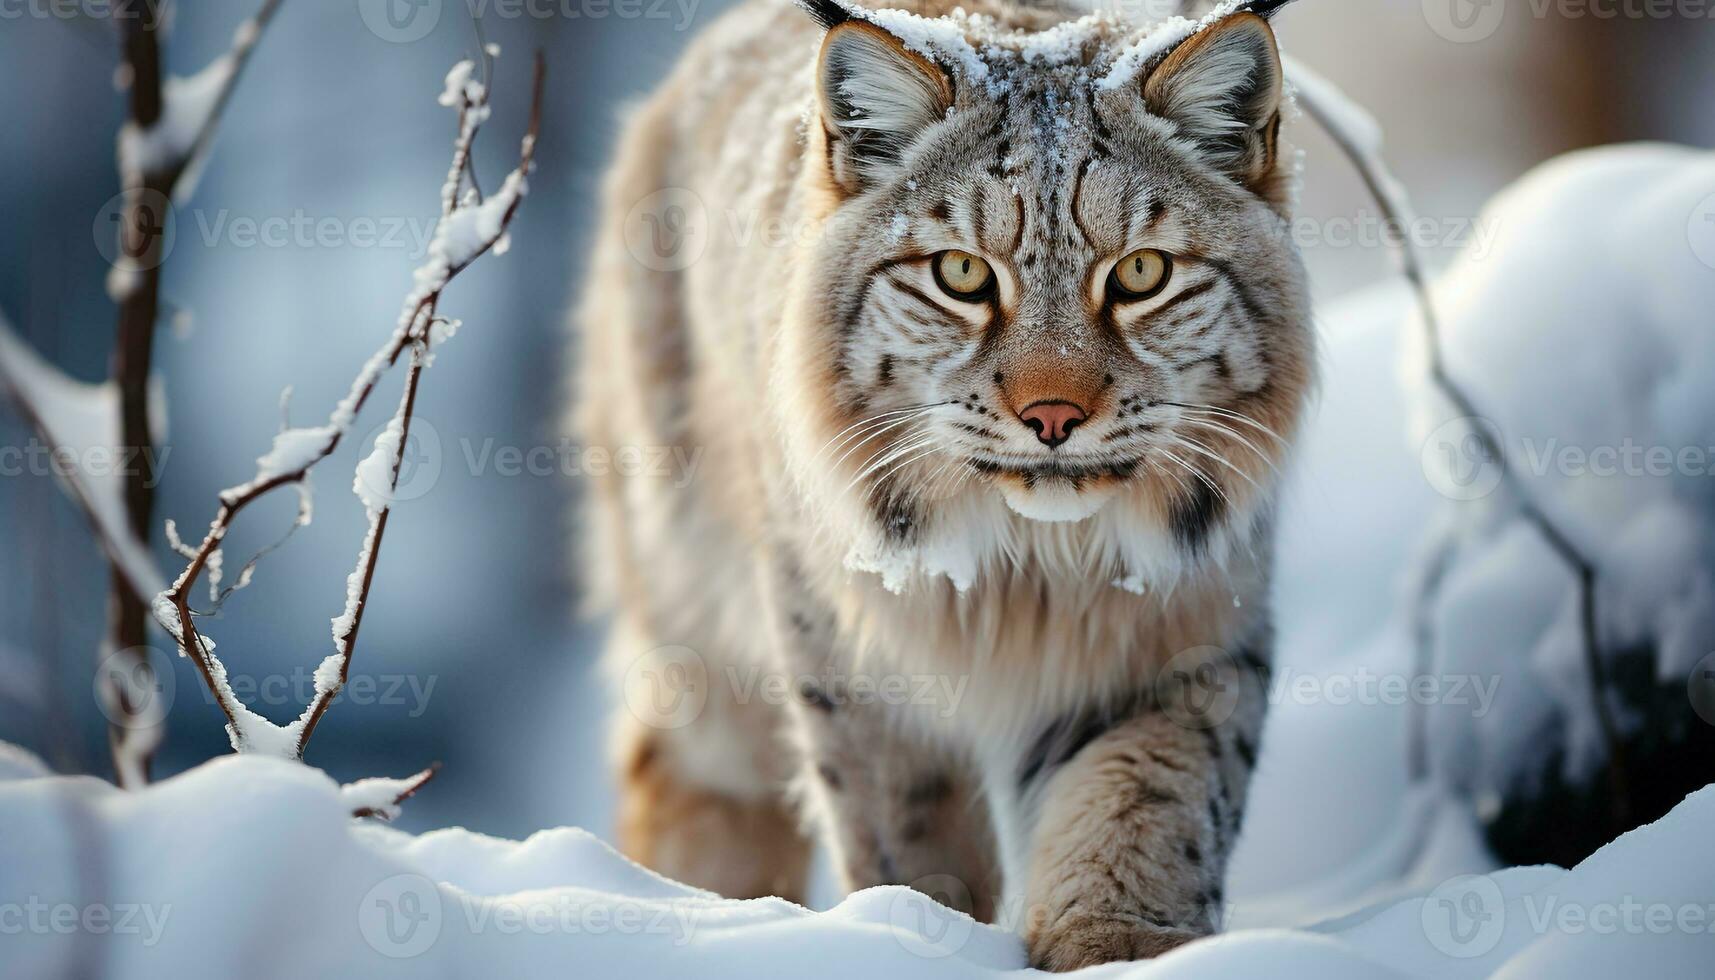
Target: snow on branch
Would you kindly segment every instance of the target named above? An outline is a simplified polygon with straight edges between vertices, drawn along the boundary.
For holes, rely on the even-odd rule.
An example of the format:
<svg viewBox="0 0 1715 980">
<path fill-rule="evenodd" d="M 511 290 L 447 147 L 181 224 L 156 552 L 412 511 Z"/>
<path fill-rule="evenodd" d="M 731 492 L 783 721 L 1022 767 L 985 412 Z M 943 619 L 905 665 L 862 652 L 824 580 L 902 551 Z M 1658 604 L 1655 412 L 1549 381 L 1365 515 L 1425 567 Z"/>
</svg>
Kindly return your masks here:
<svg viewBox="0 0 1715 980">
<path fill-rule="evenodd" d="M 79 507 L 107 558 L 137 596 L 151 596 L 165 587 L 165 582 L 146 545 L 128 526 L 118 477 L 105 478 L 87 472 L 85 454 L 102 453 L 115 462 L 125 456 L 113 424 L 117 416 L 117 391 L 112 382 L 92 384 L 74 380 L 43 359 L 16 332 L 0 311 L 0 387 L 53 454 L 72 463 L 52 467 L 69 497 Z"/>
<path fill-rule="evenodd" d="M 340 791 L 341 801 L 350 808 L 353 817 L 378 819 L 386 823 L 396 819 L 404 802 L 411 798 L 438 774 L 442 764 L 436 763 L 406 779 L 380 778 L 367 778 L 343 785 Z"/>
<path fill-rule="evenodd" d="M 438 313 L 443 289 L 482 254 L 505 251 L 508 230 L 527 192 L 543 110 L 546 64 L 537 56 L 528 130 L 522 141 L 519 163 L 496 193 L 484 200 L 471 172 L 471 145 L 490 111 L 487 85 L 473 79 L 474 63 L 462 61 L 449 75 L 442 103 L 460 112 L 452 165 L 442 197 L 442 215 L 426 261 L 414 274 L 414 284 L 391 335 L 362 368 L 323 426 L 283 429 L 249 481 L 220 492 L 217 512 L 199 546 L 178 545 L 188 563 L 175 581 L 155 598 L 154 615 L 195 665 L 228 721 L 228 734 L 235 751 L 300 759 L 316 726 L 345 683 L 391 509 L 423 371 L 457 324 Z M 369 523 L 348 580 L 345 607 L 332 621 L 334 650 L 315 670 L 313 699 L 296 720 L 281 727 L 247 709 L 233 694 L 212 640 L 197 628 L 190 599 L 198 579 L 206 570 L 213 589 L 222 564 L 221 545 L 239 514 L 251 504 L 281 487 L 295 487 L 301 502 L 296 527 L 309 522 L 309 471 L 336 451 L 382 377 L 403 358 L 408 361 L 402 399 L 373 451 L 358 466 L 353 488 L 365 505 Z M 234 589 L 247 583 L 256 560 L 250 560 Z"/>
<path fill-rule="evenodd" d="M 230 49 L 190 77 L 163 77 L 160 72 L 158 43 L 153 40 L 156 24 L 152 18 L 135 17 L 124 20 L 128 32 L 125 70 L 141 97 L 134 100 L 133 114 L 121 130 L 118 143 L 119 168 L 126 187 L 142 186 L 152 178 L 168 177 L 181 198 L 194 189 L 195 175 L 213 140 L 218 124 L 260 37 L 280 7 L 283 0 L 265 0 L 256 14 L 236 28 Z M 153 46 L 154 52 L 141 51 L 136 45 Z"/>
</svg>

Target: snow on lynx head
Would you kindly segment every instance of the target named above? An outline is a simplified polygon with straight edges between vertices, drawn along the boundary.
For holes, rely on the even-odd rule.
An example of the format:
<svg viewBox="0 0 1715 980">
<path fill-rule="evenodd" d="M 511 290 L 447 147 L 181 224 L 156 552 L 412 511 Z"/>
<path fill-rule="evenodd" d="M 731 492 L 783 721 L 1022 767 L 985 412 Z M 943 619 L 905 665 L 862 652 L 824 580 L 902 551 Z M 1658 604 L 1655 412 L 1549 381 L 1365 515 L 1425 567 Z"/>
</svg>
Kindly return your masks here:
<svg viewBox="0 0 1715 980">
<path fill-rule="evenodd" d="M 1182 555 L 1198 555 L 1213 534 L 1267 512 L 1273 473 L 1312 381 L 1312 340 L 1305 275 L 1285 228 L 1292 175 L 1278 138 L 1284 97 L 1280 57 L 1268 21 L 1231 3 L 1199 25 L 1180 18 L 1147 32 L 1102 15 L 1055 23 L 1040 9 L 928 18 L 893 10 L 853 12 L 826 1 L 810 9 L 829 28 L 820 51 L 804 181 L 824 232 L 798 257 L 782 347 L 798 390 L 786 420 L 794 470 L 813 495 L 837 495 L 862 513 L 877 538 L 903 549 L 971 516 L 997 497 L 1024 524 L 1076 522 L 1121 509 Z"/>
</svg>

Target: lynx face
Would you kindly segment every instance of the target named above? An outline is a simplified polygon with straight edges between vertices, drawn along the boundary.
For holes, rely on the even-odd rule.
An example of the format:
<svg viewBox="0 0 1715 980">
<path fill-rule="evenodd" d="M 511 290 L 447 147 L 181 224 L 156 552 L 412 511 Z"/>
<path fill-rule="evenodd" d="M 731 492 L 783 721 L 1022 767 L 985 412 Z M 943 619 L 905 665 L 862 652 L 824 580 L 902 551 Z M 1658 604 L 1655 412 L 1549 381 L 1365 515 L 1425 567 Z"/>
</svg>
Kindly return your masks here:
<svg viewBox="0 0 1715 980">
<path fill-rule="evenodd" d="M 1191 552 L 1220 524 L 1259 508 L 1310 381 L 1311 341 L 1306 290 L 1298 256 L 1282 233 L 1288 180 L 1278 146 L 1283 81 L 1273 34 L 1261 17 L 1240 14 L 1205 28 L 1135 72 L 1113 68 L 1131 37 L 1115 33 L 1052 50 L 1039 35 L 991 35 L 963 47 L 902 14 L 883 23 L 847 20 L 828 31 L 818 64 L 818 121 L 810 135 L 827 232 L 798 275 L 804 313 L 788 326 L 827 383 L 813 422 L 818 458 L 799 467 L 829 469 L 889 538 L 907 544 L 968 494 L 998 494 L 1017 515 L 1043 522 L 1082 521 L 1125 498 Z"/>
</svg>

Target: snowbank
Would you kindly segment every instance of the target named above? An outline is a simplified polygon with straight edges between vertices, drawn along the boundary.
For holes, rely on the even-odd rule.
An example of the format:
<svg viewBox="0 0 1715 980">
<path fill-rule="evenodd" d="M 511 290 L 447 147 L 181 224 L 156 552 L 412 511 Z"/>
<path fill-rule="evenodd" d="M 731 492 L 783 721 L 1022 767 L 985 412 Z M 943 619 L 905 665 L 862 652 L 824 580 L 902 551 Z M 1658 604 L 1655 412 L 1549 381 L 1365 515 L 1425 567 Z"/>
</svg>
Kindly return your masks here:
<svg viewBox="0 0 1715 980">
<path fill-rule="evenodd" d="M 130 795 L 93 779 L 44 776 L 27 764 L 0 768 L 0 921 L 8 976 L 129 978 L 203 976 L 293 977 L 492 976 L 888 978 L 995 977 L 1022 969 L 1024 952 L 1016 937 L 948 912 L 906 889 L 884 888 L 857 893 L 828 912 L 814 913 L 780 900 L 728 901 L 660 878 L 624 860 L 586 832 L 560 828 L 515 843 L 455 829 L 415 836 L 352 820 L 338 785 L 316 770 L 286 760 L 234 755 Z M 1617 841 L 1572 872 L 1532 868 L 1465 880 L 1321 928 L 1230 933 L 1156 962 L 1104 968 L 1090 975 L 1145 978 L 1266 976 L 1347 977 L 1535 975 L 1609 977 L 1623 964 L 1649 964 L 1651 976 L 1706 976 L 1715 951 L 1715 844 L 1706 831 L 1715 819 L 1715 787 L 1693 796 L 1668 818 Z"/>
<path fill-rule="evenodd" d="M 1685 694 L 1700 660 L 1715 646 L 1715 262 L 1715 153 L 1665 145 L 1632 145 L 1574 153 L 1537 169 L 1491 203 L 1483 219 L 1499 232 L 1491 251 L 1465 255 L 1437 285 L 1449 369 L 1468 391 L 1484 418 L 1460 419 L 1425 383 L 1421 357 L 1407 367 L 1415 393 L 1414 432 L 1428 480 L 1444 495 L 1429 543 L 1445 555 L 1445 572 L 1425 611 L 1439 673 L 1498 676 L 1503 682 L 1494 710 L 1481 717 L 1431 712 L 1433 764 L 1492 813 L 1523 797 L 1533 811 L 1545 784 L 1569 806 L 1608 790 L 1596 782 L 1608 755 L 1586 659 L 1577 575 L 1526 517 L 1499 475 L 1503 466 L 1596 570 L 1595 626 L 1616 730 L 1633 764 L 1632 792 L 1651 817 L 1715 774 L 1707 735 Z M 1468 434 L 1472 425 L 1487 427 L 1504 452 L 1494 460 Z M 1512 838 L 1543 839 L 1526 814 L 1506 817 Z M 1683 772 L 1687 779 L 1651 793 L 1663 767 Z M 1596 842 L 1612 835 L 1598 824 Z"/>
</svg>

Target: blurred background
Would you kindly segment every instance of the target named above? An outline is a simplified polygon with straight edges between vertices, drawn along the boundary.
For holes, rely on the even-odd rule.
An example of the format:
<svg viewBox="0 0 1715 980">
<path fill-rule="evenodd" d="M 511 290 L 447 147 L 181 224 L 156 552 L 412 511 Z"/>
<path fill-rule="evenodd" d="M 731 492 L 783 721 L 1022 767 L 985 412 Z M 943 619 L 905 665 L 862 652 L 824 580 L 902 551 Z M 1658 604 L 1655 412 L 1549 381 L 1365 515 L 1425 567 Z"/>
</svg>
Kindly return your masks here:
<svg viewBox="0 0 1715 980">
<path fill-rule="evenodd" d="M 538 171 L 506 256 L 483 260 L 449 290 L 441 310 L 466 322 L 425 378 L 399 506 L 392 518 L 346 697 L 320 727 L 306 759 L 341 779 L 409 773 L 438 758 L 446 767 L 401 820 L 410 829 L 456 824 L 507 837 L 565 823 L 609 831 L 601 730 L 607 707 L 594 661 L 599 626 L 576 619 L 578 584 L 567 560 L 576 477 L 513 471 L 504 453 L 561 447 L 556 418 L 564 397 L 566 312 L 577 299 L 597 186 L 626 104 L 647 92 L 728 0 L 383 0 L 286 0 L 236 92 L 206 174 L 179 210 L 163 286 L 169 308 L 155 360 L 170 406 L 157 514 L 200 536 L 221 488 L 246 480 L 280 423 L 280 392 L 290 385 L 293 422 L 319 422 L 392 327 L 434 225 L 454 118 L 434 101 L 448 66 L 478 50 L 470 10 L 481 11 L 486 38 L 501 45 L 493 118 L 476 154 L 489 186 L 514 163 L 528 99 L 530 51 L 546 52 L 550 83 Z M 1650 6 L 1446 0 L 1303 0 L 1276 21 L 1285 50 L 1346 88 L 1386 129 L 1390 159 L 1439 233 L 1426 244 L 1443 262 L 1478 233 L 1481 203 L 1541 160 L 1578 147 L 1645 138 L 1714 146 L 1715 20 L 1624 15 Z M 0 215 L 0 308 L 42 355 L 82 380 L 105 377 L 116 314 L 105 290 L 108 202 L 119 190 L 113 141 L 126 105 L 114 82 L 118 43 L 104 4 L 0 0 Z M 104 628 L 106 569 L 80 517 L 47 474 L 13 468 L 0 477 L 0 737 L 38 752 L 60 771 L 110 776 L 105 729 L 92 681 Z M 284 723 L 309 699 L 310 672 L 331 650 L 328 619 L 339 612 L 364 520 L 348 476 L 398 395 L 393 376 L 336 458 L 320 467 L 316 521 L 271 558 L 207 629 L 255 710 Z M 1294 126 L 1307 166 L 1301 212 L 1323 231 L 1304 243 L 1319 297 L 1329 299 L 1391 275 L 1393 257 L 1357 181 L 1319 133 Z M 184 660 L 162 692 L 175 700 L 156 772 L 166 775 L 228 750 L 219 713 Z M 188 75 L 225 50 L 252 0 L 184 0 L 171 6 L 170 70 Z M 287 526 L 291 503 L 283 497 L 249 515 L 227 550 L 234 561 Z M 26 447 L 33 434 L 8 407 L 0 407 L 0 446 Z M 179 568 L 158 534 L 153 542 L 165 569 Z"/>
</svg>

